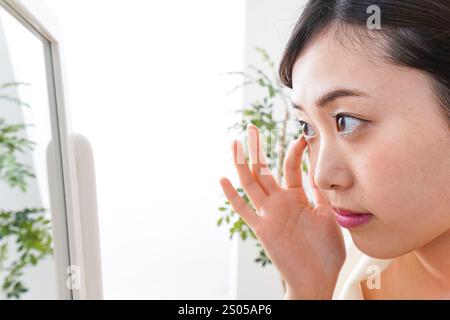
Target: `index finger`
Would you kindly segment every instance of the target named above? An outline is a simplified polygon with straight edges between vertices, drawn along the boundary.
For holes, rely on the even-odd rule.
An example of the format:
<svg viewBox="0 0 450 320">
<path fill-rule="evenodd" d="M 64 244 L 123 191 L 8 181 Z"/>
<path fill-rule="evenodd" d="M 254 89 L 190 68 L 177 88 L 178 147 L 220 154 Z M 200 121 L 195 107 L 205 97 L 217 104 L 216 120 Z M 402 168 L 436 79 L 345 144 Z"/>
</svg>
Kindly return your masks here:
<svg viewBox="0 0 450 320">
<path fill-rule="evenodd" d="M 303 135 L 302 135 L 295 140 L 289 149 L 286 157 L 284 163 L 284 172 L 286 184 L 287 188 L 303 188 L 301 171 L 302 157 L 303 153 L 307 145 Z"/>
<path fill-rule="evenodd" d="M 245 192 L 248 196 L 256 210 L 259 210 L 262 204 L 267 196 L 263 190 L 260 185 L 256 180 L 249 168 L 248 164 L 245 157 L 245 153 L 242 145 L 239 140 L 234 140 L 232 143 L 232 148 L 233 156 L 235 167 L 237 171 L 240 183 Z"/>
</svg>

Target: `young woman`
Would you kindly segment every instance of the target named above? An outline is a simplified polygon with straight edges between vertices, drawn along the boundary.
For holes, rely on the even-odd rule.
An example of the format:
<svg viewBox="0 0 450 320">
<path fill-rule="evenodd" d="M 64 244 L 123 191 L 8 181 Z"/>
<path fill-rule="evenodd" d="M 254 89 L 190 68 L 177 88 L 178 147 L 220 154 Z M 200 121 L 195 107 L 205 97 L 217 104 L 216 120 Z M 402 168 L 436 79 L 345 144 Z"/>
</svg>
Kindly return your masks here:
<svg viewBox="0 0 450 320">
<path fill-rule="evenodd" d="M 290 147 L 284 164 L 285 186 L 280 186 L 272 175 L 260 173 L 267 165 L 259 145 L 259 132 L 255 126 L 248 126 L 248 141 L 250 164 L 243 162 L 243 147 L 240 141 L 233 141 L 234 161 L 241 185 L 257 211 L 248 207 L 227 178 L 219 179 L 224 192 L 234 209 L 254 231 L 286 283 L 286 299 L 331 299 L 346 258 L 346 249 L 340 227 L 348 228 L 355 246 L 369 258 L 367 266 L 384 260 L 379 286 L 371 286 L 363 276 L 357 279 L 357 288 L 347 286 L 341 298 L 382 299 L 450 299 L 450 2 L 446 0 L 309 0 L 292 34 L 280 64 L 279 73 L 282 82 L 292 90 L 293 110 L 302 128 L 302 135 Z M 300 164 L 303 152 L 308 147 L 310 169 L 309 174 L 315 200 L 312 206 L 303 190 Z M 373 21 L 377 8 L 380 20 L 378 28 L 369 27 Z"/>
</svg>

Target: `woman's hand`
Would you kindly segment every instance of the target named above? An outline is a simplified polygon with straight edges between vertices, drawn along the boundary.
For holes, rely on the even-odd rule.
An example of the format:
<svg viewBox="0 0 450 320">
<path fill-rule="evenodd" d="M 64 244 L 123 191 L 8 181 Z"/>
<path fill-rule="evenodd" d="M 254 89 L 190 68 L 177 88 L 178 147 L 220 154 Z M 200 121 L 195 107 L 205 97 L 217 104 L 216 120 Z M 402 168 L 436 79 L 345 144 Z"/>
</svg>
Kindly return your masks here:
<svg viewBox="0 0 450 320">
<path fill-rule="evenodd" d="M 315 200 L 315 206 L 311 207 L 302 185 L 301 162 L 306 143 L 302 136 L 293 142 L 284 161 L 284 172 L 286 187 L 281 187 L 272 175 L 266 162 L 263 150 L 259 146 L 259 129 L 253 125 L 249 125 L 247 129 L 250 166 L 246 163 L 243 146 L 240 141 L 233 141 L 233 159 L 239 178 L 242 187 L 251 201 L 256 211 L 249 207 L 240 196 L 227 178 L 221 178 L 220 182 L 225 195 L 232 207 L 249 226 L 258 238 L 272 261 L 280 273 L 286 284 L 286 299 L 331 299 L 338 276 L 345 259 L 345 247 L 342 233 L 334 217 L 334 212 L 327 200 L 315 185 L 310 171 L 309 175 Z"/>
</svg>

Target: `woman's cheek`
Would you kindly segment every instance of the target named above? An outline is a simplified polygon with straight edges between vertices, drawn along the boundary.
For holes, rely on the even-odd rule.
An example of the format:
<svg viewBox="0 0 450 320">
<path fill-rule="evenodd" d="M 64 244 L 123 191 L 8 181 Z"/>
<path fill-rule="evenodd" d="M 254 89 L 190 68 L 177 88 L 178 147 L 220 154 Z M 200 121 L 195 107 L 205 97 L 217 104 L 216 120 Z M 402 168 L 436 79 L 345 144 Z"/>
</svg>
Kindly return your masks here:
<svg viewBox="0 0 450 320">
<path fill-rule="evenodd" d="M 387 148 L 381 145 L 378 147 L 373 147 L 364 154 L 361 154 L 354 162 L 361 164 L 357 173 L 358 184 L 362 187 L 362 191 L 367 209 L 374 210 L 374 214 L 387 223 L 398 219 L 404 212 L 406 208 L 405 203 L 411 201 L 411 193 L 413 180 L 411 171 L 408 162 L 408 156 L 404 154 L 401 147 L 391 146 Z"/>
<path fill-rule="evenodd" d="M 405 216 L 412 217 L 424 211 L 427 195 L 424 191 L 424 182 L 428 181 L 424 173 L 424 167 L 426 167 L 426 157 L 425 146 L 419 142 L 407 137 L 398 134 L 397 137 L 391 139 L 384 137 L 378 141 L 370 144 L 370 148 L 365 149 L 364 160 L 361 159 L 364 164 L 360 169 L 359 176 L 360 183 L 363 187 L 364 192 L 369 200 L 370 209 L 386 224 L 403 225 L 406 223 Z"/>
</svg>

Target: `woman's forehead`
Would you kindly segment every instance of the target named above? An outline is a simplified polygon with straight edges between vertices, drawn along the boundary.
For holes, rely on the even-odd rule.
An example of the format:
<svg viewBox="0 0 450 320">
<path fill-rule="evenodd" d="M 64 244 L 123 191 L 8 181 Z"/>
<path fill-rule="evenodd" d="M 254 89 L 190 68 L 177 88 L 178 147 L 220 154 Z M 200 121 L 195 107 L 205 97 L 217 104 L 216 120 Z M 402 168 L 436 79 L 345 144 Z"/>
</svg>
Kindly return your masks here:
<svg viewBox="0 0 450 320">
<path fill-rule="evenodd" d="M 327 36 L 322 36 L 315 41 L 302 52 L 296 60 L 293 66 L 292 74 L 293 86 L 296 84 L 306 84 L 314 81 L 323 84 L 327 84 L 331 86 L 335 86 L 340 83 L 344 85 L 350 85 L 354 82 L 370 79 L 376 80 L 376 78 L 383 76 L 380 71 L 393 67 L 386 62 L 382 61 L 375 55 L 371 56 L 361 45 L 355 44 L 355 48 L 349 48 L 333 37 Z M 342 83 L 344 81 L 349 83 Z"/>
<path fill-rule="evenodd" d="M 312 105 L 315 100 L 329 92 L 341 88 L 358 91 L 374 96 L 385 93 L 391 89 L 412 85 L 419 81 L 423 85 L 422 78 L 417 78 L 419 72 L 410 68 L 398 66 L 383 60 L 376 54 L 371 55 L 366 48 L 357 43 L 354 47 L 350 48 L 334 38 L 329 36 L 322 36 L 316 40 L 301 53 L 294 63 L 292 71 L 292 89 L 291 98 L 293 103 Z"/>
</svg>

